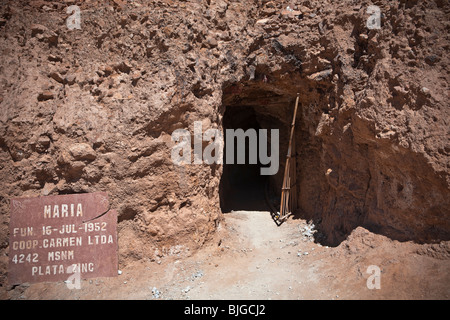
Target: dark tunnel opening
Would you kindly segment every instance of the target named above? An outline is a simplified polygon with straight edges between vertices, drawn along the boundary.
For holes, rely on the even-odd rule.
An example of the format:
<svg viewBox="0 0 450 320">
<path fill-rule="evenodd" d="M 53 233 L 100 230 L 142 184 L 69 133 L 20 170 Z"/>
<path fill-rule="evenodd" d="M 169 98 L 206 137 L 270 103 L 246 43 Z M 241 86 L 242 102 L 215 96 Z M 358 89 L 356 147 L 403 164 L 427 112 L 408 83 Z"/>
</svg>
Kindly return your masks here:
<svg viewBox="0 0 450 320">
<path fill-rule="evenodd" d="M 260 171 L 263 166 L 258 156 L 256 163 L 250 163 L 250 155 L 251 149 L 259 152 L 258 143 L 261 136 L 257 135 L 257 142 L 253 141 L 249 138 L 245 138 L 245 164 L 239 164 L 237 160 L 238 152 L 238 142 L 235 138 L 234 149 L 234 163 L 224 162 L 222 177 L 219 189 L 221 201 L 221 209 L 224 213 L 238 210 L 261 211 L 269 209 L 265 200 L 264 193 L 264 189 L 267 182 L 268 176 L 262 175 Z M 226 147 L 228 142 L 226 131 L 230 129 L 236 130 L 241 129 L 245 132 L 253 131 L 257 133 L 262 129 L 257 120 L 254 108 L 246 106 L 227 106 L 223 119 L 224 141 Z M 224 159 L 227 159 L 227 153 L 231 151 L 224 148 Z"/>
<path fill-rule="evenodd" d="M 293 97 L 242 84 L 237 84 L 225 89 L 223 97 L 223 110 L 222 125 L 225 145 L 223 157 L 224 161 L 222 175 L 219 187 L 219 191 L 221 211 L 225 213 L 233 210 L 266 211 L 275 212 L 280 202 L 282 181 L 293 111 Z M 234 156 L 234 163 L 227 162 L 227 155 L 230 151 L 227 138 L 229 129 L 235 132 L 240 129 L 249 135 L 252 130 L 256 137 L 251 144 L 250 137 L 245 137 L 245 164 L 236 164 L 238 138 L 234 139 L 234 148 L 231 152 Z M 257 155 L 254 163 L 250 164 L 250 152 Z"/>
</svg>

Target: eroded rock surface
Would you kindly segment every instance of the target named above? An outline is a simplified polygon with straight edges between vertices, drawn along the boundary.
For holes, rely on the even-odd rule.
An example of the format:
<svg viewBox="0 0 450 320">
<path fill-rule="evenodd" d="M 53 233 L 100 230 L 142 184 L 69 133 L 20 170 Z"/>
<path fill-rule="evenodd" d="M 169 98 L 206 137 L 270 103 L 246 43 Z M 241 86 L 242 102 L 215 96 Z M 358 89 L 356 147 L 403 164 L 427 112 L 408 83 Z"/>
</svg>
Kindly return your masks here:
<svg viewBox="0 0 450 320">
<path fill-rule="evenodd" d="M 448 96 L 449 4 L 444 1 L 376 1 L 381 13 L 381 29 L 367 29 L 369 1 L 244 1 L 114 1 L 85 1 L 79 4 L 82 19 L 80 29 L 68 29 L 66 8 L 74 1 L 2 1 L 0 8 L 0 165 L 1 273 L 6 273 L 8 242 L 9 197 L 106 191 L 119 214 L 119 253 L 121 263 L 145 258 L 154 259 L 175 247 L 179 250 L 195 250 L 212 236 L 221 221 L 219 184 L 222 178 L 222 166 L 196 165 L 177 166 L 171 161 L 172 131 L 183 128 L 193 131 L 194 121 L 202 121 L 204 130 L 221 127 L 227 106 L 251 107 L 261 128 L 280 128 L 280 171 L 270 181 L 275 190 L 280 186 L 294 99 L 300 92 L 300 108 L 296 136 L 298 154 L 299 216 L 313 220 L 325 244 L 339 245 L 358 225 L 399 241 L 434 242 L 449 240 L 450 172 L 449 116 Z"/>
</svg>

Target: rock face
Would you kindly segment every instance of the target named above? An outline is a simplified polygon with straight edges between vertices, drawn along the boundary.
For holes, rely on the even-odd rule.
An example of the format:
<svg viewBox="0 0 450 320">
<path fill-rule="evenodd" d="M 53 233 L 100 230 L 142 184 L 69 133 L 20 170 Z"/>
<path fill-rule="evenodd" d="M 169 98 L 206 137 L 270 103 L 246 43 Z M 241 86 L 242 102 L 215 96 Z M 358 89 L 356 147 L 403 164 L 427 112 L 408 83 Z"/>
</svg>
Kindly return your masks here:
<svg viewBox="0 0 450 320">
<path fill-rule="evenodd" d="M 260 128 L 278 128 L 280 132 L 280 171 L 268 180 L 273 190 L 280 189 L 294 99 L 300 92 L 300 109 L 297 119 L 297 175 L 299 183 L 299 215 L 313 220 L 325 244 L 338 245 L 357 225 L 401 241 L 433 242 L 450 239 L 450 161 L 448 89 L 448 1 L 377 1 L 381 22 L 380 29 L 367 29 L 369 0 L 356 4 L 352 1 L 180 1 L 162 0 L 158 1 L 85 1 L 80 4 L 81 20 L 80 30 L 67 28 L 66 2 L 4 1 L 0 7 L 0 160 L 0 236 L 2 257 L 8 250 L 9 197 L 101 191 L 108 191 L 112 204 L 119 212 L 119 251 L 121 264 L 129 259 L 156 258 L 181 245 L 183 250 L 194 250 L 209 240 L 220 223 L 221 184 L 228 182 L 221 165 L 176 165 L 171 161 L 172 133 L 177 129 L 194 130 L 194 121 L 202 121 L 204 131 L 210 128 L 224 129 L 222 120 L 227 110 L 247 109 Z M 6 270 L 6 260 L 2 260 L 2 270 Z"/>
</svg>

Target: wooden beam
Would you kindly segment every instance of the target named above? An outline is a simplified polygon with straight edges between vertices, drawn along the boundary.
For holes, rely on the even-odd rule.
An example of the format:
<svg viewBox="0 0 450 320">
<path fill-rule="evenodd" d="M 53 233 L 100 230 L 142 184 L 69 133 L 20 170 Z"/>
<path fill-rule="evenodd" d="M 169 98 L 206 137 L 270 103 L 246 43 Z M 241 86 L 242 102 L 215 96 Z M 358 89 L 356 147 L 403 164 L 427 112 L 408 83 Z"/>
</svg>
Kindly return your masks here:
<svg viewBox="0 0 450 320">
<path fill-rule="evenodd" d="M 298 107 L 299 99 L 299 92 L 297 95 L 294 111 L 293 119 L 291 125 L 290 136 L 283 181 L 280 208 L 280 212 L 278 220 L 282 220 L 286 219 L 288 215 L 292 214 L 297 207 L 296 167 L 295 132 L 295 128 L 296 116 Z"/>
</svg>

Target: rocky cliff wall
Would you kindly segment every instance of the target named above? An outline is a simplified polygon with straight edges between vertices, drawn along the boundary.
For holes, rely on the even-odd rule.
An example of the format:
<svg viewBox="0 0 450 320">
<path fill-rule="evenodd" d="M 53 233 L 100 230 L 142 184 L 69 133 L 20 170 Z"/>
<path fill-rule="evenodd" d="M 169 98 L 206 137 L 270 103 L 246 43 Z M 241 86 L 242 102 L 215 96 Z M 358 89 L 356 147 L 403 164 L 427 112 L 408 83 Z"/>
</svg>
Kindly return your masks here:
<svg viewBox="0 0 450 320">
<path fill-rule="evenodd" d="M 228 106 L 252 107 L 261 128 L 280 128 L 280 173 L 284 164 L 284 150 L 295 97 L 301 93 L 296 135 L 298 155 L 299 209 L 296 215 L 315 221 L 324 243 L 338 245 L 357 225 L 402 241 L 430 242 L 449 239 L 450 163 L 448 86 L 449 6 L 446 1 L 228 1 L 115 1 L 3 1 L 0 6 L 0 181 L 0 203 L 2 270 L 7 270 L 9 199 L 15 197 L 102 191 L 109 193 L 112 206 L 119 211 L 119 253 L 121 264 L 130 259 L 154 259 L 174 252 L 194 250 L 209 240 L 221 223 L 219 187 L 222 176 L 222 165 L 176 165 L 171 161 L 172 132 L 184 128 L 193 132 L 194 121 L 202 121 L 203 130 L 210 128 L 222 129 L 222 119 Z M 68 20 L 73 13 L 65 11 L 71 4 L 80 7 L 81 28 L 69 28 Z M 367 23 L 373 13 L 366 11 L 371 4 L 380 9 L 380 28 L 368 28 Z M 281 179 L 279 175 L 271 181 L 275 186 Z"/>
</svg>

